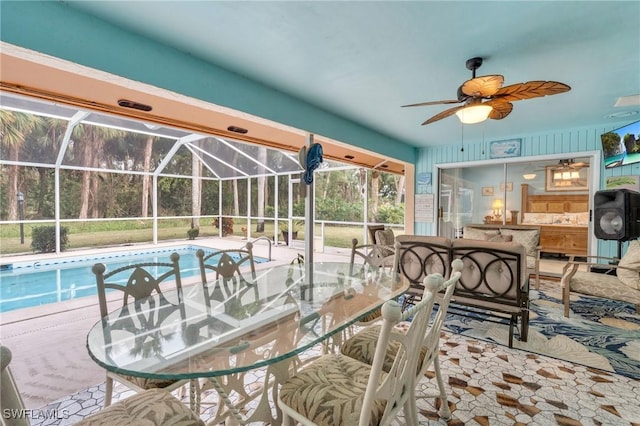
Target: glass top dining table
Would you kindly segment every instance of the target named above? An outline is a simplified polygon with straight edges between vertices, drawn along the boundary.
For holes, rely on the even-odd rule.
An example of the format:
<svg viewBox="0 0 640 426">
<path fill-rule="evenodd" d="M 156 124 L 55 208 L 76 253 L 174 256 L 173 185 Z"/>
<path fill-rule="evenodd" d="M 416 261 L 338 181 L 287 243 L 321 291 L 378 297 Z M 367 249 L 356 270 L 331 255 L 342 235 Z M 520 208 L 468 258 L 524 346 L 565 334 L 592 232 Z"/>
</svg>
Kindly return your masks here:
<svg viewBox="0 0 640 426">
<path fill-rule="evenodd" d="M 114 373 L 153 379 L 192 379 L 222 376 L 266 366 L 292 357 L 323 342 L 380 308 L 384 302 L 402 295 L 408 286 L 398 275 L 381 269 L 356 264 L 353 274 L 349 263 L 323 262 L 304 265 L 281 265 L 257 271 L 256 278 L 234 289 L 233 282 L 213 279 L 205 286 L 201 283 L 184 286 L 181 292 L 174 288 L 157 295 L 131 303 L 111 312 L 92 327 L 87 336 L 87 350 L 96 363 Z"/>
</svg>

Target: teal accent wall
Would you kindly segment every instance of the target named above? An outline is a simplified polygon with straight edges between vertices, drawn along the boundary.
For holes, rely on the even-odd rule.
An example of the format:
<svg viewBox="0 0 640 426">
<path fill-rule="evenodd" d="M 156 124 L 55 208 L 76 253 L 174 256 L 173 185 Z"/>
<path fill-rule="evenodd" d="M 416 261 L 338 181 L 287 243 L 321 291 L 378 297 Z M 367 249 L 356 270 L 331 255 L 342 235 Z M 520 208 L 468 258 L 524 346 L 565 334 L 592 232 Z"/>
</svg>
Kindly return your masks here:
<svg viewBox="0 0 640 426">
<path fill-rule="evenodd" d="M 4 1 L 0 1 L 0 37 L 2 41 L 116 75 L 162 88 L 205 101 L 248 113 L 382 154 L 398 160 L 414 164 L 416 159 L 416 148 L 410 145 L 367 128 L 349 120 L 310 104 L 180 51 L 116 27 L 70 7 L 59 1 Z"/>
<path fill-rule="evenodd" d="M 566 153 L 568 158 L 573 153 L 593 151 L 601 151 L 601 134 L 619 127 L 619 125 L 611 126 L 602 125 L 588 128 L 574 129 L 541 133 L 530 135 L 514 135 L 513 138 L 521 138 L 521 157 L 548 155 L 562 153 Z M 416 166 L 416 175 L 428 172 L 433 173 L 434 179 L 437 173 L 436 164 L 459 163 L 475 161 L 489 160 L 489 141 L 471 141 L 467 143 L 461 143 L 459 139 L 446 146 L 430 147 L 419 150 Z M 605 169 L 602 162 L 600 172 L 600 187 L 595 190 L 605 189 L 605 182 L 608 177 L 617 176 L 640 175 L 640 163 L 609 169 Z M 617 252 L 617 242 L 598 240 L 597 254 L 601 256 L 615 256 Z M 415 233 L 419 235 L 435 235 L 436 231 L 435 223 L 415 223 Z M 434 186 L 426 189 L 428 192 L 432 188 L 435 194 L 438 189 Z"/>
</svg>

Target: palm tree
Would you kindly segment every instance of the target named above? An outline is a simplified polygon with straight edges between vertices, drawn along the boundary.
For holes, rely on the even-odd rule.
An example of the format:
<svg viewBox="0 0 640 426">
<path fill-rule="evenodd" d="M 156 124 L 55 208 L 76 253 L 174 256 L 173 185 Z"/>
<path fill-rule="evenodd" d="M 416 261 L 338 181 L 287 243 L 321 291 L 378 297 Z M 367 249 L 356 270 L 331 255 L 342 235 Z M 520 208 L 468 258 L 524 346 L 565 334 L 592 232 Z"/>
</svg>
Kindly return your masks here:
<svg viewBox="0 0 640 426">
<path fill-rule="evenodd" d="M 37 121 L 24 147 L 25 160 L 35 163 L 50 164 L 55 164 L 62 139 L 68 125 L 68 121 L 49 117 L 45 117 Z M 37 196 L 31 198 L 37 200 L 36 211 L 36 217 L 41 218 L 45 217 L 47 214 L 51 215 L 51 211 L 46 212 L 45 207 L 47 196 L 51 188 L 50 182 L 52 181 L 53 169 L 42 167 L 38 167 L 36 171 L 38 175 L 38 191 Z"/>
<path fill-rule="evenodd" d="M 267 180 L 265 174 L 265 169 L 263 165 L 267 163 L 267 151 L 266 147 L 259 147 L 258 152 L 257 159 L 260 164 L 258 171 L 259 175 L 257 179 L 258 199 L 258 210 L 257 214 L 259 218 L 256 229 L 256 232 L 264 232 L 264 220 L 263 218 L 265 214 L 265 202 L 267 198 L 267 188 L 266 184 Z"/>
<path fill-rule="evenodd" d="M 41 119 L 39 116 L 5 110 L 0 110 L 0 137 L 1 143 L 7 151 L 7 158 L 11 161 L 17 162 L 26 139 Z M 7 190 L 8 204 L 8 220 L 16 220 L 18 217 L 17 199 L 18 187 L 18 166 L 14 164 L 8 166 L 8 186 Z"/>
<path fill-rule="evenodd" d="M 148 135 L 145 141 L 143 164 L 143 170 L 145 173 L 142 178 L 142 193 L 141 216 L 145 218 L 148 217 L 149 197 L 151 193 L 151 177 L 149 173 L 151 169 L 151 164 L 153 149 L 153 142 L 158 138 Z"/>
<path fill-rule="evenodd" d="M 100 127 L 83 123 L 77 126 L 74 130 L 74 137 L 79 140 L 74 144 L 74 149 L 79 150 L 77 157 L 79 166 L 98 168 L 101 164 L 104 157 L 104 144 L 106 140 L 124 136 L 124 131 L 104 127 Z M 98 217 L 99 211 L 97 207 L 98 178 L 94 177 L 91 171 L 85 170 L 82 173 L 80 201 L 79 219 L 88 219 L 90 208 L 93 217 Z"/>
</svg>

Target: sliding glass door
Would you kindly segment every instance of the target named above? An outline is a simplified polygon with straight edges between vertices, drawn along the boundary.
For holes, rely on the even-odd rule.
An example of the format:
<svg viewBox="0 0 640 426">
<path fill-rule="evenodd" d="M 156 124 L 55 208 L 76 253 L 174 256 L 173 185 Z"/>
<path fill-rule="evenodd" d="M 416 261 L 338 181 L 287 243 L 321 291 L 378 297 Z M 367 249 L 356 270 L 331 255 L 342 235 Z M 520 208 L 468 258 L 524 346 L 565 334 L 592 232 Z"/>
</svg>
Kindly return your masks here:
<svg viewBox="0 0 640 426">
<path fill-rule="evenodd" d="M 462 167 L 444 168 L 439 169 L 439 219 L 438 235 L 446 236 L 455 234 L 456 230 L 473 223 L 520 224 L 524 221 L 523 190 L 530 194 L 584 194 L 590 191 L 590 157 L 580 157 L 567 159 L 483 165 L 479 164 Z"/>
</svg>

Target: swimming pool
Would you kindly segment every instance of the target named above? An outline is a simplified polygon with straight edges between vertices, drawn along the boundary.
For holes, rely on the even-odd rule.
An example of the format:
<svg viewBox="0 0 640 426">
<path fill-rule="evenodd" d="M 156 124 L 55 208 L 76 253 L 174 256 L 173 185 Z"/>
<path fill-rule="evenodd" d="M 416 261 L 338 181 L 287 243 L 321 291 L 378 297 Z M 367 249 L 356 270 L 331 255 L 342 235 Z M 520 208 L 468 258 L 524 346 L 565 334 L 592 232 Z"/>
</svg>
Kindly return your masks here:
<svg viewBox="0 0 640 426">
<path fill-rule="evenodd" d="M 200 248 L 209 254 L 216 249 L 190 245 L 189 246 L 169 247 L 105 253 L 98 253 L 82 257 L 54 258 L 37 262 L 15 262 L 10 265 L 4 265 L 0 273 L 0 313 L 24 308 L 37 306 L 75 299 L 96 294 L 96 280 L 91 268 L 95 263 L 102 262 L 110 270 L 133 263 L 150 262 L 169 262 L 170 253 L 177 252 L 180 256 L 180 269 L 182 279 L 197 276 L 200 268 L 195 253 Z M 267 258 L 253 257 L 256 263 L 267 262 Z"/>
</svg>

